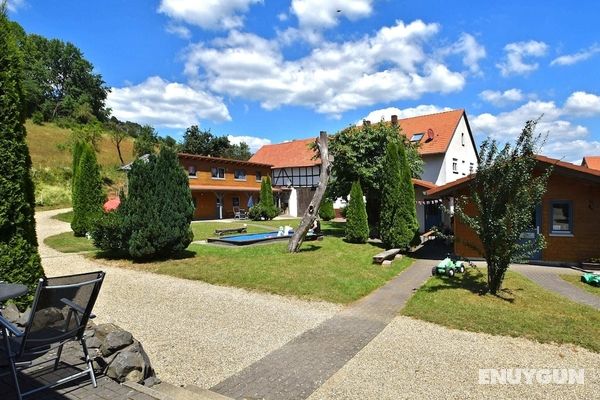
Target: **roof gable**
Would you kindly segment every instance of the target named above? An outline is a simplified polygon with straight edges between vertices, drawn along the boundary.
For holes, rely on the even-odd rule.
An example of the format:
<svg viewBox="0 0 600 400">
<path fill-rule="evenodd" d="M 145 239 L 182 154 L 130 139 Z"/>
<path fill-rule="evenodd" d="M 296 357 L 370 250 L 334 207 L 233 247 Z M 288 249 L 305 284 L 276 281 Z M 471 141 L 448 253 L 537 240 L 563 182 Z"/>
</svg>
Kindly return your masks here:
<svg viewBox="0 0 600 400">
<path fill-rule="evenodd" d="M 296 167 L 302 167 L 320 165 L 321 161 L 315 157 L 316 153 L 310 146 L 317 138 L 309 138 L 276 144 L 264 145 L 251 157 L 249 161 L 271 165 L 275 168 Z"/>
<path fill-rule="evenodd" d="M 600 156 L 585 156 L 582 162 L 582 166 L 592 169 L 596 170 L 600 170 Z"/>
</svg>

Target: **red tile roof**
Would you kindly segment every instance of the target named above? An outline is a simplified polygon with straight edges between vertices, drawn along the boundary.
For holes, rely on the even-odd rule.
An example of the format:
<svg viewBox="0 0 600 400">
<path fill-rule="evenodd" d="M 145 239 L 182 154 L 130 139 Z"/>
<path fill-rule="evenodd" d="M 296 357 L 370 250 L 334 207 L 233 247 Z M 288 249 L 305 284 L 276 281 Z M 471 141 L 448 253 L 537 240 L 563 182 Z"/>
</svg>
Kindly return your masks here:
<svg viewBox="0 0 600 400">
<path fill-rule="evenodd" d="M 440 154 L 446 152 L 454 133 L 461 118 L 465 113 L 463 109 L 443 112 L 397 120 L 400 126 L 409 140 L 417 133 L 424 133 L 423 137 L 420 141 L 419 153 L 423 155 Z M 315 153 L 309 146 L 316 138 L 310 138 L 262 146 L 248 161 L 267 164 L 271 164 L 273 168 L 296 167 L 320 165 L 320 159 L 314 159 Z M 431 128 L 434 136 L 432 140 L 428 140 L 428 132 Z"/>
<path fill-rule="evenodd" d="M 320 159 L 313 159 L 315 156 L 315 151 L 310 148 L 310 144 L 315 142 L 316 138 L 308 138 L 277 144 L 263 145 L 248 161 L 266 164 L 271 164 L 274 168 L 297 167 L 302 167 L 320 165 Z"/>
<path fill-rule="evenodd" d="M 558 170 L 564 173 L 571 174 L 568 176 L 576 176 L 589 178 L 600 183 L 600 170 L 591 169 L 584 166 L 577 165 L 541 155 L 535 155 L 538 162 L 554 166 L 554 171 Z M 441 196 L 446 195 L 454 191 L 465 183 L 471 180 L 476 174 L 472 174 L 451 182 L 426 191 L 426 196 Z"/>
<path fill-rule="evenodd" d="M 600 156 L 585 156 L 582 162 L 582 166 L 584 166 L 588 168 L 596 170 L 600 170 Z"/>
<path fill-rule="evenodd" d="M 461 118 L 465 113 L 463 109 L 462 109 L 402 119 L 397 119 L 404 135 L 410 140 L 415 134 L 424 133 L 423 137 L 420 141 L 419 153 L 422 155 L 441 154 L 446 152 L 455 131 Z M 432 129 L 434 137 L 432 140 L 428 140 L 428 131 Z"/>
<path fill-rule="evenodd" d="M 438 186 L 431 182 L 418 179 L 412 178 L 412 182 L 414 186 L 418 186 L 422 187 L 426 189 L 432 189 Z"/>
</svg>

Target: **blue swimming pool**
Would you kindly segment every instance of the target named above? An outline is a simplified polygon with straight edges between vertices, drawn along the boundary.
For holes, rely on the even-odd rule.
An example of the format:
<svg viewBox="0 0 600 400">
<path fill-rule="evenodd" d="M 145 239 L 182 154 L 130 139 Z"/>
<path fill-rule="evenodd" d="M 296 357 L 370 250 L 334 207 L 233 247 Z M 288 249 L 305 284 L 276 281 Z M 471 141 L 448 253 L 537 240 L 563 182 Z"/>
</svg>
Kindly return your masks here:
<svg viewBox="0 0 600 400">
<path fill-rule="evenodd" d="M 209 238 L 206 240 L 210 243 L 216 243 L 241 246 L 239 245 L 249 245 L 264 242 L 271 242 L 283 240 L 289 240 L 293 233 L 291 230 L 289 235 L 278 236 L 278 231 L 273 231 L 271 232 L 265 232 L 249 234 L 244 234 L 230 235 L 217 238 Z M 317 236 L 313 234 L 308 234 L 305 240 L 313 240 L 317 238 Z"/>
</svg>

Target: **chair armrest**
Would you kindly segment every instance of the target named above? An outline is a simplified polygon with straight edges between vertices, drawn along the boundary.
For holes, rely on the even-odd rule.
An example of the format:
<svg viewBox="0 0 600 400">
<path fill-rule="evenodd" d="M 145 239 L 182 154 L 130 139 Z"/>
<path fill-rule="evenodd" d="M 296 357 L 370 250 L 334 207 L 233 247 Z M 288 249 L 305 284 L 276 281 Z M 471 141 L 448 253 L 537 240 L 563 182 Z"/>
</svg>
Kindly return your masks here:
<svg viewBox="0 0 600 400">
<path fill-rule="evenodd" d="M 1 315 L 0 316 L 0 325 L 4 328 L 11 332 L 14 336 L 19 337 L 23 336 L 25 332 L 23 332 Z"/>
<path fill-rule="evenodd" d="M 83 314 L 85 313 L 85 309 L 69 300 L 65 298 L 61 298 L 61 301 L 73 310 L 81 314 Z M 92 319 L 96 317 L 93 313 L 90 313 L 90 314 L 89 318 Z"/>
</svg>

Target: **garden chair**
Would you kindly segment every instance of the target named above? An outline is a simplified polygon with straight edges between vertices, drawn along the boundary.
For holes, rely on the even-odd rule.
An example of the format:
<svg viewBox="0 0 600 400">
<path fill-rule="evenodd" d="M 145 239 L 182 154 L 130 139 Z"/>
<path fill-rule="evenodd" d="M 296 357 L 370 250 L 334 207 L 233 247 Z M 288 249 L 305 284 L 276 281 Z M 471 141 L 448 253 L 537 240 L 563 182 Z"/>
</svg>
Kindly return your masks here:
<svg viewBox="0 0 600 400">
<path fill-rule="evenodd" d="M 36 291 L 29 319 L 24 330 L 19 329 L 0 315 L 0 326 L 2 334 L 0 348 L 0 369 L 9 369 L 2 374 L 12 374 L 18 399 L 45 389 L 60 385 L 86 375 L 91 379 L 93 386 L 97 386 L 91 359 L 85 343 L 84 332 L 89 319 L 94 317 L 92 310 L 102 284 L 105 274 L 99 271 L 91 273 L 40 279 Z M 80 342 L 85 359 L 86 369 L 52 383 L 23 392 L 19 382 L 18 371 L 37 366 L 54 360 L 54 371 L 58 368 L 63 347 L 69 341 Z M 53 350 L 58 348 L 56 358 L 35 363 L 33 361 Z"/>
<path fill-rule="evenodd" d="M 246 219 L 247 217 L 245 210 L 240 208 L 241 207 L 233 207 L 234 219 Z"/>
</svg>

